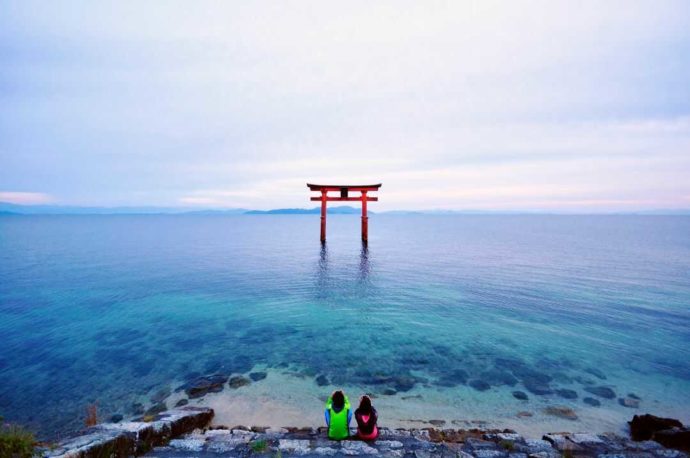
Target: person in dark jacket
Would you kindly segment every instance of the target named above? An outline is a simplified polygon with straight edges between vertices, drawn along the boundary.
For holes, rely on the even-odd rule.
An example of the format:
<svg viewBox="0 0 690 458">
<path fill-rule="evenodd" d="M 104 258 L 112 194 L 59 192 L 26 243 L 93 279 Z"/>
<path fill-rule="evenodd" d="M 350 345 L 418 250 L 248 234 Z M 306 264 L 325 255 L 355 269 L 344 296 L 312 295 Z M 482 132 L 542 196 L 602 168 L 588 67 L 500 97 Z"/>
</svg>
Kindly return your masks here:
<svg viewBox="0 0 690 458">
<path fill-rule="evenodd" d="M 372 406 L 370 396 L 365 395 L 361 397 L 359 406 L 355 412 L 355 416 L 357 424 L 357 437 L 362 440 L 369 441 L 373 441 L 378 437 L 377 418 L 377 414 L 376 409 Z"/>
</svg>

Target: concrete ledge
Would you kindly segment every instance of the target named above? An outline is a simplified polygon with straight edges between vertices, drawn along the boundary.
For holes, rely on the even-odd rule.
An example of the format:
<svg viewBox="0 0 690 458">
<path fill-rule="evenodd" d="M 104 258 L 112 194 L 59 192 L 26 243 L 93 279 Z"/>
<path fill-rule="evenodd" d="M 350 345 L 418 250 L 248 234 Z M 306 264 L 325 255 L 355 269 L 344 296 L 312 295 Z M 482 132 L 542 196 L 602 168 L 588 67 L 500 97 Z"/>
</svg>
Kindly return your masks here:
<svg viewBox="0 0 690 458">
<path fill-rule="evenodd" d="M 110 423 L 94 426 L 86 429 L 80 435 L 68 438 L 58 443 L 56 447 L 43 451 L 42 456 L 54 458 L 85 458 L 108 457 L 123 457 L 140 455 L 146 453 L 154 447 L 165 444 L 172 438 L 189 433 L 195 429 L 207 427 L 214 415 L 213 410 L 208 408 L 184 407 L 160 413 L 150 422 L 137 421 L 118 423 Z"/>
</svg>

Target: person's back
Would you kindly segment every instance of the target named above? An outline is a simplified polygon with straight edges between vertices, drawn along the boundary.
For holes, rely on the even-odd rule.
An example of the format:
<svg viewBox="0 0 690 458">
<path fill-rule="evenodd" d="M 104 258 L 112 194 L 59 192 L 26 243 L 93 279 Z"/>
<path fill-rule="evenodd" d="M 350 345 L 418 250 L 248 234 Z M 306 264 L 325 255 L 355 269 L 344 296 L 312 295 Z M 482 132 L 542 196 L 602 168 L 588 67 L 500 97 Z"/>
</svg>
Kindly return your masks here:
<svg viewBox="0 0 690 458">
<path fill-rule="evenodd" d="M 367 441 L 375 440 L 378 436 L 377 419 L 377 414 L 376 410 L 372 405 L 369 396 L 364 395 L 360 400 L 360 404 L 355 413 L 355 417 L 357 422 L 358 428 L 357 436 L 361 439 Z"/>
<path fill-rule="evenodd" d="M 328 427 L 328 435 L 329 439 L 339 440 L 346 439 L 349 435 L 349 424 L 352 414 L 349 400 L 342 391 L 338 390 L 333 393 L 328 399 L 326 404 L 325 415 L 326 423 Z"/>
</svg>

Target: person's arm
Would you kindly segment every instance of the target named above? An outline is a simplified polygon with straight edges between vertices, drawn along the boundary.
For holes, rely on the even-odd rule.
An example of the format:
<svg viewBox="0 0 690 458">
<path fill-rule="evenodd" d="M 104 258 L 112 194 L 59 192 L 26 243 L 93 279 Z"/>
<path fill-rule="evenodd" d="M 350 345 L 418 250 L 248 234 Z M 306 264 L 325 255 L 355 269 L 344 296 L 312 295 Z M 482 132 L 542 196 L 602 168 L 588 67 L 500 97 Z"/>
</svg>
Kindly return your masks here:
<svg viewBox="0 0 690 458">
<path fill-rule="evenodd" d="M 328 428 L 330 425 L 330 415 L 329 410 L 327 407 L 324 412 L 326 425 Z"/>
<path fill-rule="evenodd" d="M 347 420 L 348 428 L 352 418 L 352 412 L 350 408 L 348 408 L 347 413 Z"/>
</svg>

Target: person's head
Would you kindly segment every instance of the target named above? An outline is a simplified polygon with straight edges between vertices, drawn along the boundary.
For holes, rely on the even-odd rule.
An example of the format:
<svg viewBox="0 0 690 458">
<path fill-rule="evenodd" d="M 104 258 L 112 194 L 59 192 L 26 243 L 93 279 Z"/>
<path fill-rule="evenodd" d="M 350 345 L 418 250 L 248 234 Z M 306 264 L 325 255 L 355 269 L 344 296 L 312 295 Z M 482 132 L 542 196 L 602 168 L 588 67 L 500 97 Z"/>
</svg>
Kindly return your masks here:
<svg viewBox="0 0 690 458">
<path fill-rule="evenodd" d="M 372 408 L 371 400 L 369 396 L 365 395 L 363 395 L 360 399 L 359 410 L 365 413 L 371 412 Z"/>
<path fill-rule="evenodd" d="M 335 390 L 337 391 L 334 391 L 331 397 L 332 401 L 332 407 L 337 410 L 341 409 L 344 407 L 345 401 L 344 393 L 340 390 Z"/>
</svg>

